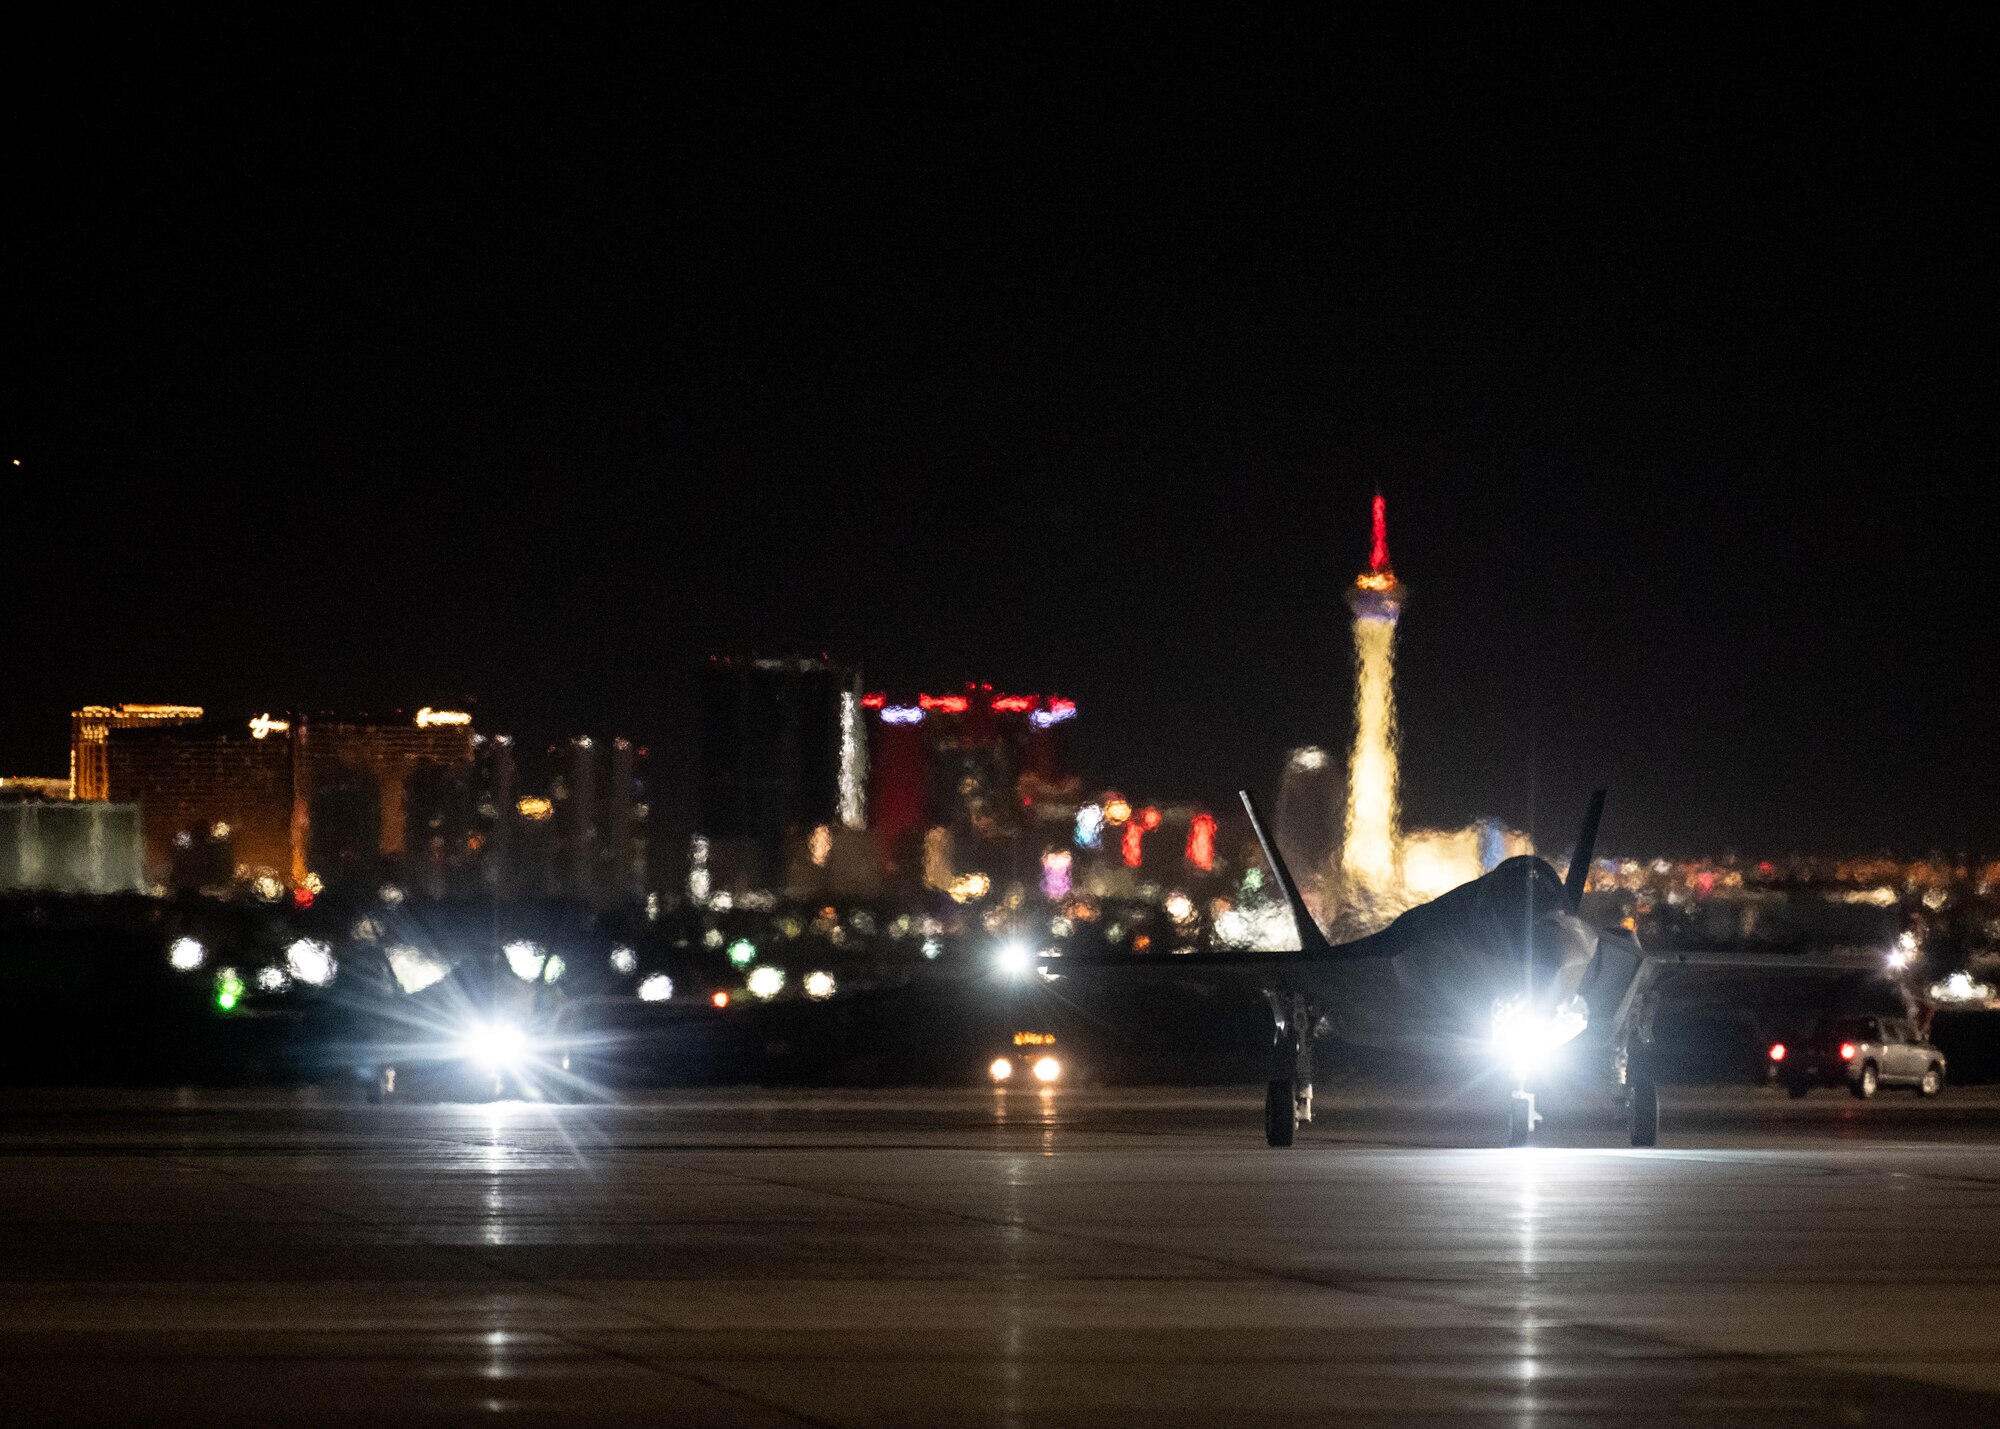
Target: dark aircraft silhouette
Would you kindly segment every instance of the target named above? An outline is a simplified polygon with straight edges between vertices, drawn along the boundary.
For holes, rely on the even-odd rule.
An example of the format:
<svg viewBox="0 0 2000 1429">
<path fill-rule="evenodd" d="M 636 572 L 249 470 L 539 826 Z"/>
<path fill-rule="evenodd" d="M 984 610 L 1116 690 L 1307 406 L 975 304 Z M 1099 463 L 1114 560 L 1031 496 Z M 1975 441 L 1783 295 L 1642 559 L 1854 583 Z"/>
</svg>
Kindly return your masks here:
<svg viewBox="0 0 2000 1429">
<path fill-rule="evenodd" d="M 1299 1123 L 1312 1120 L 1313 1036 L 1323 1030 L 1359 1046 L 1406 1049 L 1428 1055 L 1460 1051 L 1501 1058 L 1515 1082 L 1508 1114 L 1508 1144 L 1525 1145 L 1542 1119 L 1534 1102 L 1537 1074 L 1559 1055 L 1567 1077 L 1582 1076 L 1609 1090 L 1634 1146 L 1653 1146 L 1659 1133 L 1659 1100 L 1652 1026 L 1661 993 L 1676 969 L 1695 967 L 1767 975 L 1773 972 L 1853 975 L 1865 965 L 1854 956 L 1810 958 L 1719 951 L 1649 955 L 1628 931 L 1595 927 L 1579 915 L 1606 794 L 1594 793 L 1563 877 L 1539 856 L 1520 856 L 1399 916 L 1381 931 L 1349 942 L 1331 943 L 1317 926 L 1251 795 L 1240 795 L 1299 932 L 1298 950 L 1218 950 L 1175 956 L 1161 971 L 1207 965 L 1255 969 L 1272 1011 L 1273 1029 L 1265 1119 L 1269 1145 L 1291 1146 Z M 1065 956 L 1046 965 L 1067 972 L 1084 964 Z"/>
</svg>

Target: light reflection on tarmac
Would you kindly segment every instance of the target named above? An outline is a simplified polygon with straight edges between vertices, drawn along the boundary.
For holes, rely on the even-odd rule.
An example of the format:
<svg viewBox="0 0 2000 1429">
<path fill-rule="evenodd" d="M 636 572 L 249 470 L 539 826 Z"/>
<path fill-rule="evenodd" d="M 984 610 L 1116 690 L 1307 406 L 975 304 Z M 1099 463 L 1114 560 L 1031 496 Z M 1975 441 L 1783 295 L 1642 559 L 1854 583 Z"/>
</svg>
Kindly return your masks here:
<svg viewBox="0 0 2000 1429">
<path fill-rule="evenodd" d="M 1659 1151 L 1630 1151 L 1607 1124 L 1552 1118 L 1548 1145 L 1506 1151 L 1493 1109 L 1458 1109 L 1425 1095 L 1331 1091 L 1291 1151 L 1261 1145 L 1261 1090 L 944 1092 L 687 1092 L 613 1106 L 366 1106 L 321 1093 L 0 1092 L 0 1423 L 565 1423 L 947 1425 L 1415 1423 L 1540 1424 L 1996 1424 L 2000 1407 L 2000 1093 L 1954 1088 L 1935 1103 L 1889 1093 L 1866 1105 L 1829 1091 L 1797 1104 L 1762 1089 L 1669 1093 Z"/>
</svg>

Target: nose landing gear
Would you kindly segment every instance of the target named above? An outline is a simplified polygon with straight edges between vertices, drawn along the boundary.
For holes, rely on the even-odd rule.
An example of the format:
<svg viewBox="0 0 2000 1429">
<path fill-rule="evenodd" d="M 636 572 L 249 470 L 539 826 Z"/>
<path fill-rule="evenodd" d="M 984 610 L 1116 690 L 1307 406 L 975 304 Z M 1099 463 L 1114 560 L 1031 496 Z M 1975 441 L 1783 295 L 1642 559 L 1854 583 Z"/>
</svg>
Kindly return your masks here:
<svg viewBox="0 0 2000 1429">
<path fill-rule="evenodd" d="M 1292 1146 L 1298 1124 L 1312 1121 L 1313 1035 L 1315 1018 L 1302 995 L 1270 993 L 1269 997 L 1274 1020 L 1274 1031 L 1265 1112 L 1266 1144 L 1275 1147 Z"/>
<path fill-rule="evenodd" d="M 1508 1119 L 1508 1147 L 1520 1147 L 1529 1144 L 1535 1130 L 1545 1118 L 1536 1110 L 1535 1095 L 1522 1080 L 1511 1095 Z"/>
</svg>

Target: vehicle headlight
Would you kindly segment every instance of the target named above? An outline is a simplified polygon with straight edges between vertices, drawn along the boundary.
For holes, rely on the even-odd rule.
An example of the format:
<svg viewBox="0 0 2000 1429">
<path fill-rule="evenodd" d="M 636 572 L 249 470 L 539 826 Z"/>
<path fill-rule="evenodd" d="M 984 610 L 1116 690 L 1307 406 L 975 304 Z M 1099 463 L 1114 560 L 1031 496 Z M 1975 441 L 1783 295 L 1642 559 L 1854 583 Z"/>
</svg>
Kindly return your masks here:
<svg viewBox="0 0 2000 1429">
<path fill-rule="evenodd" d="M 989 1068 L 990 1075 L 995 1082 L 1007 1080 L 1011 1076 L 1013 1069 L 1013 1064 L 1010 1058 L 1001 1057 L 994 1060 Z"/>
<path fill-rule="evenodd" d="M 1052 1082 L 1058 1079 L 1061 1073 L 1061 1066 L 1057 1058 L 1045 1056 L 1037 1060 L 1033 1065 L 1033 1073 L 1038 1080 L 1044 1082 Z"/>
<path fill-rule="evenodd" d="M 460 1055 L 497 1070 L 518 1066 L 525 1058 L 529 1049 L 527 1035 L 518 1025 L 505 1022 L 478 1023 L 466 1033 L 459 1045 Z"/>
</svg>

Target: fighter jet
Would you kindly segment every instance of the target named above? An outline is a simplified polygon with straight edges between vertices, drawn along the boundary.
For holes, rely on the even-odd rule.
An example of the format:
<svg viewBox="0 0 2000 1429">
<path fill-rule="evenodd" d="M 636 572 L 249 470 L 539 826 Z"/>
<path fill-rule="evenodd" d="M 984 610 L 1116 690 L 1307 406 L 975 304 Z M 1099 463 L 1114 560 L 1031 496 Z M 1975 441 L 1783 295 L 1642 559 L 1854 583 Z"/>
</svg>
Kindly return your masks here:
<svg viewBox="0 0 2000 1429">
<path fill-rule="evenodd" d="M 1324 1030 L 1351 1044 L 1436 1054 L 1458 1050 L 1499 1061 L 1511 1077 L 1507 1143 L 1526 1145 L 1543 1118 L 1536 1104 L 1537 1078 L 1559 1060 L 1568 1076 L 1597 1081 L 1609 1094 L 1634 1146 L 1653 1146 L 1659 1134 L 1659 1099 L 1652 1029 L 1661 994 L 1680 970 L 1695 967 L 1768 976 L 1775 972 L 1854 976 L 1860 966 L 1853 957 L 1801 958 L 1727 951 L 1649 955 L 1629 931 L 1594 927 L 1580 913 L 1606 794 L 1600 789 L 1591 799 L 1563 877 L 1539 856 L 1520 856 L 1399 916 L 1382 930 L 1354 941 L 1332 943 L 1316 924 L 1250 793 L 1239 794 L 1298 930 L 1298 950 L 1217 950 L 1175 956 L 1170 967 L 1231 966 L 1254 970 L 1272 1010 L 1272 1038 L 1265 1110 L 1265 1135 L 1270 1146 L 1291 1146 L 1299 1125 L 1312 1119 L 1313 1037 Z M 1068 956 L 1043 967 L 1065 973 L 1084 965 Z"/>
</svg>

